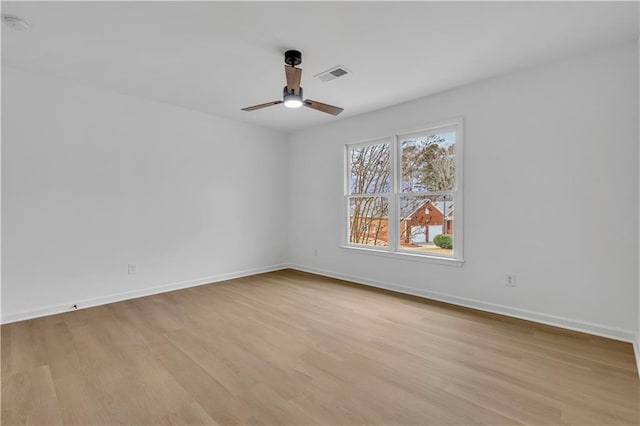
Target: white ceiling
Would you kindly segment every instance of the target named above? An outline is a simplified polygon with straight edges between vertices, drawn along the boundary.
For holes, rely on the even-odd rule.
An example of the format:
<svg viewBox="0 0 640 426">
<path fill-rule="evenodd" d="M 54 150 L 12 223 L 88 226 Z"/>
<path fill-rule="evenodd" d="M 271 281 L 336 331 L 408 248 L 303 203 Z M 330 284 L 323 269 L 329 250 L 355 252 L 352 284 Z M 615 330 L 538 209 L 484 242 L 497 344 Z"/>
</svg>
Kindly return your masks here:
<svg viewBox="0 0 640 426">
<path fill-rule="evenodd" d="M 135 96 L 286 131 L 322 124 L 381 108 L 568 55 L 638 39 L 638 2 L 605 2 L 527 3 L 505 2 L 86 2 L 2 2 L 2 12 L 23 16 L 32 26 L 27 34 L 2 28 L 2 64 L 75 80 Z M 290 111 L 281 105 L 253 112 L 242 112 L 240 108 L 281 98 L 284 79 L 282 52 L 293 47 L 303 52 L 303 85 L 306 97 L 346 108 L 338 118 L 305 108 Z M 340 64 L 353 72 L 345 77 L 324 84 L 312 76 Z"/>
</svg>

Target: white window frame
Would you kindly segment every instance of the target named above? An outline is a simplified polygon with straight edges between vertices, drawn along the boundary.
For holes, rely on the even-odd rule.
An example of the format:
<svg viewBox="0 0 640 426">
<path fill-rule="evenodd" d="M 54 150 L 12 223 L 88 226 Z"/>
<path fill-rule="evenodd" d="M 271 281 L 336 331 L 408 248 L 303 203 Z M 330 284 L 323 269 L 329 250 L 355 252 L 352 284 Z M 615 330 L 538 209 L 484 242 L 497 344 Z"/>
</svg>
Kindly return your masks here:
<svg viewBox="0 0 640 426">
<path fill-rule="evenodd" d="M 341 247 L 350 250 L 360 253 L 402 259 L 460 266 L 464 263 L 463 248 L 464 222 L 463 218 L 464 210 L 463 190 L 464 186 L 463 174 L 463 149 L 464 141 L 462 116 L 453 119 L 431 124 L 421 130 L 406 132 L 401 132 L 388 136 L 360 142 L 346 144 L 344 151 L 344 187 Z M 454 127 L 456 134 L 455 159 L 456 181 L 455 189 L 449 191 L 401 192 L 401 139 Z M 403 249 L 399 244 L 400 228 L 399 214 L 400 196 L 431 196 L 453 194 L 455 207 L 455 233 L 453 251 L 453 255 L 433 254 Z M 361 195 L 353 195 L 349 193 L 351 162 L 349 156 L 349 149 L 380 144 L 390 144 L 391 180 L 390 184 L 391 192 Z M 349 199 L 360 196 L 385 197 L 388 201 L 388 221 L 387 225 L 388 241 L 388 246 L 373 246 L 350 243 L 349 238 L 350 225 L 349 208 Z"/>
</svg>

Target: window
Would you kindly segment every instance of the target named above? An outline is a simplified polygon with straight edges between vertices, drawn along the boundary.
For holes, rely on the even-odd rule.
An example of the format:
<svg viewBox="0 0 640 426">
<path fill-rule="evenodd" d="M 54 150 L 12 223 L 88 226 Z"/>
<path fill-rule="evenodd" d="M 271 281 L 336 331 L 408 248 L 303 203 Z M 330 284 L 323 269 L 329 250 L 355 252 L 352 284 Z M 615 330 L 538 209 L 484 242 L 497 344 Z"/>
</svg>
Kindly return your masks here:
<svg viewBox="0 0 640 426">
<path fill-rule="evenodd" d="M 346 145 L 346 185 L 345 201 L 347 221 L 345 240 L 347 247 L 369 249 L 403 255 L 410 255 L 462 261 L 462 119 L 413 133 L 396 135 L 381 139 Z"/>
<path fill-rule="evenodd" d="M 391 184 L 391 145 L 387 142 L 378 143 L 374 142 L 361 145 L 353 145 L 349 147 L 349 188 L 348 192 L 349 228 L 348 242 L 360 245 L 388 247 L 388 220 L 389 200 Z"/>
</svg>

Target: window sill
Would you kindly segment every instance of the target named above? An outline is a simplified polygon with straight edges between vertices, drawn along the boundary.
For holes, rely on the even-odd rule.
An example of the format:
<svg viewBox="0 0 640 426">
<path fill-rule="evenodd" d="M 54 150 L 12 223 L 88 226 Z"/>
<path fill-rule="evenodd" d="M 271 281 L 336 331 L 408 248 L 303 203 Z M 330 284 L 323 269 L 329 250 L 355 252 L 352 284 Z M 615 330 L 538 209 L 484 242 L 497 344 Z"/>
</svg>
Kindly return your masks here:
<svg viewBox="0 0 640 426">
<path fill-rule="evenodd" d="M 378 256 L 393 259 L 406 260 L 426 263 L 430 263 L 458 267 L 462 267 L 464 263 L 464 260 L 445 257 L 431 256 L 400 252 L 393 252 L 374 249 L 365 247 L 343 245 L 339 248 L 346 250 L 352 251 L 355 253 Z"/>
</svg>

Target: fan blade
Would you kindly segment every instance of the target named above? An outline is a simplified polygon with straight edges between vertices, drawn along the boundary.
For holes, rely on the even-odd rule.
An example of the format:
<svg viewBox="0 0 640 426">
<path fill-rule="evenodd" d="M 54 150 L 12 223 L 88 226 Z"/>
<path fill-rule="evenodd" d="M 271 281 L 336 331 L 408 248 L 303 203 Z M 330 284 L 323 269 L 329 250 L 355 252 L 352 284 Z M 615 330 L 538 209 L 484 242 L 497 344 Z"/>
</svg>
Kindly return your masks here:
<svg viewBox="0 0 640 426">
<path fill-rule="evenodd" d="M 287 85 L 287 89 L 289 93 L 294 92 L 294 94 L 299 95 L 301 79 L 302 69 L 293 67 L 285 64 L 285 70 Z"/>
<path fill-rule="evenodd" d="M 338 107 L 307 99 L 304 100 L 304 106 L 320 111 L 336 116 L 340 114 L 343 110 L 343 108 Z"/>
<path fill-rule="evenodd" d="M 271 106 L 279 104 L 283 102 L 284 101 L 279 100 L 275 101 L 256 105 L 244 108 L 241 109 L 244 111 L 252 111 Z"/>
</svg>

